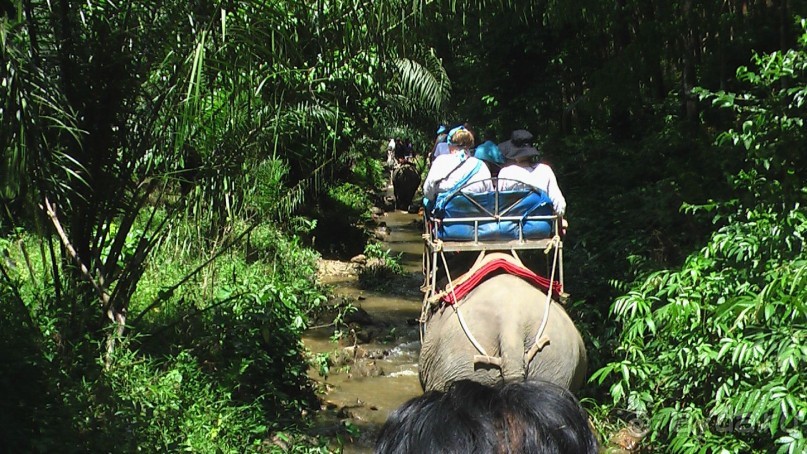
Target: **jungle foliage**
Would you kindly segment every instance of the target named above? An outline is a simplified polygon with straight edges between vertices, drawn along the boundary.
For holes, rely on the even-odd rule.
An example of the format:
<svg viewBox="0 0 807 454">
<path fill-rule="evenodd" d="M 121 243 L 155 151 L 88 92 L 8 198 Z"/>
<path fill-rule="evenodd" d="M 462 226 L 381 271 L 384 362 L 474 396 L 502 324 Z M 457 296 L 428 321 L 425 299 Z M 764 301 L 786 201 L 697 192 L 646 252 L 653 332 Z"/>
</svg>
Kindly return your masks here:
<svg viewBox="0 0 807 454">
<path fill-rule="evenodd" d="M 622 325 L 617 352 L 619 359 L 596 372 L 591 379 L 601 383 L 610 378 L 612 399 L 646 420 L 653 440 L 674 452 L 728 451 L 733 452 L 803 452 L 807 447 L 804 428 L 807 417 L 807 391 L 803 364 L 807 355 L 807 253 L 805 249 L 807 187 L 800 175 L 807 173 L 807 161 L 802 150 L 807 146 L 805 97 L 807 90 L 807 24 L 802 20 L 803 33 L 796 49 L 754 55 L 751 66 L 738 68 L 737 77 L 747 88 L 743 93 L 698 91 L 715 109 L 729 110 L 735 125 L 718 134 L 713 152 L 737 155 L 744 163 L 732 179 L 733 197 L 700 205 L 684 205 L 684 212 L 711 212 L 716 228 L 704 247 L 690 254 L 679 268 L 657 271 L 641 276 L 614 304 L 611 311 Z"/>
<path fill-rule="evenodd" d="M 433 54 L 402 51 L 417 48 L 402 32 L 421 15 L 420 5 L 396 2 L 321 2 L 315 6 L 282 2 L 90 2 L 4 1 L 0 21 L 0 189 L 1 213 L 0 280 L 3 296 L 3 395 L 3 427 L 0 446 L 9 451 L 116 450 L 235 452 L 275 450 L 272 439 L 295 439 L 278 431 L 303 429 L 305 410 L 317 406 L 306 372 L 309 365 L 299 337 L 310 315 L 319 310 L 327 292 L 315 282 L 315 253 L 303 244 L 318 223 L 299 214 L 324 199 L 344 201 L 353 223 L 366 215 L 367 194 L 357 183 L 376 186 L 380 173 L 375 158 L 379 129 L 388 121 L 405 119 L 413 112 L 436 117 L 448 85 Z"/>
</svg>

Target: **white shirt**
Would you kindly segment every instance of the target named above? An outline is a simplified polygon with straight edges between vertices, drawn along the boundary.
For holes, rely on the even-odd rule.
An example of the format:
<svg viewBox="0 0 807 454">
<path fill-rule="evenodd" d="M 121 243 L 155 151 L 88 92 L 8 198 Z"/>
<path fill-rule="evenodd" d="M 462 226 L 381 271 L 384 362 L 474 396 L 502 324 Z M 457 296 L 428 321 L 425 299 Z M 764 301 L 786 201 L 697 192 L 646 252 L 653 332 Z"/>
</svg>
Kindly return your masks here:
<svg viewBox="0 0 807 454">
<path fill-rule="evenodd" d="M 387 148 L 387 160 L 386 162 L 388 166 L 393 166 L 395 163 L 395 159 L 394 152 L 396 144 L 394 138 L 389 141 Z"/>
<path fill-rule="evenodd" d="M 507 190 L 524 189 L 528 185 L 532 186 L 545 191 L 552 202 L 555 212 L 560 215 L 565 214 L 566 203 L 565 199 L 557 183 L 556 177 L 551 168 L 547 165 L 540 163 L 530 167 L 522 167 L 516 164 L 510 164 L 501 169 L 498 176 L 500 179 L 498 183 L 498 189 L 501 191 Z M 500 180 L 502 179 L 518 180 L 514 181 Z"/>
<path fill-rule="evenodd" d="M 485 163 L 473 157 L 467 157 L 460 166 L 464 153 L 462 152 L 437 156 L 433 162 L 423 185 L 423 193 L 425 197 L 433 200 L 437 194 L 450 190 L 476 167 L 477 162 L 481 164 L 479 170 L 467 181 L 463 191 L 468 192 L 488 192 L 493 190 L 490 171 Z"/>
</svg>

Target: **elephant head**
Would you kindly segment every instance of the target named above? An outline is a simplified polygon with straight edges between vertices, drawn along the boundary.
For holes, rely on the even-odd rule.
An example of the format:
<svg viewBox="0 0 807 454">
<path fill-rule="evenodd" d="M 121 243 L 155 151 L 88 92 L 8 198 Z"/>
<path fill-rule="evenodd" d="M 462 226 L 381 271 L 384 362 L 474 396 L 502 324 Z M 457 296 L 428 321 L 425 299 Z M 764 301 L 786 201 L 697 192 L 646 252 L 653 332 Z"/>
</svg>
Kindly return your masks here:
<svg viewBox="0 0 807 454">
<path fill-rule="evenodd" d="M 587 365 L 586 349 L 580 334 L 562 306 L 553 300 L 550 304 L 546 293 L 519 277 L 507 274 L 499 274 L 484 280 L 454 306 L 445 305 L 431 312 L 426 322 L 419 362 L 420 381 L 424 390 L 444 390 L 455 381 L 468 379 L 492 386 L 502 382 L 529 379 L 542 379 L 575 391 L 584 384 Z M 548 318 L 539 336 L 543 319 L 548 313 Z"/>
</svg>

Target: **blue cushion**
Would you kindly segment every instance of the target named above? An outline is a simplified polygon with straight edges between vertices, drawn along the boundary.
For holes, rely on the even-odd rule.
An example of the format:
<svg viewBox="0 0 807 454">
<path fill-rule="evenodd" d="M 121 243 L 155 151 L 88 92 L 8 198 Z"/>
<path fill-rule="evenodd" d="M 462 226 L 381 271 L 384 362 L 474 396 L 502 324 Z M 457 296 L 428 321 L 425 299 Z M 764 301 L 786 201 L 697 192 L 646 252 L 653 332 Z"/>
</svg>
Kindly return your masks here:
<svg viewBox="0 0 807 454">
<path fill-rule="evenodd" d="M 523 239 L 538 239 L 547 238 L 552 235 L 553 220 L 523 220 L 528 216 L 553 216 L 553 208 L 550 200 L 544 192 L 528 190 L 477 193 L 457 193 L 442 199 L 438 196 L 435 206 L 442 207 L 435 210 L 432 217 L 445 220 L 461 218 L 483 217 L 488 218 L 493 217 L 497 212 L 496 202 L 498 198 L 498 214 L 503 217 L 517 217 L 522 219 L 501 221 L 492 220 L 479 222 L 477 239 L 482 241 L 489 240 L 510 240 L 519 238 L 519 225 L 522 225 Z M 456 222 L 442 222 L 437 225 L 436 237 L 445 241 L 474 241 L 474 221 L 458 221 Z"/>
</svg>

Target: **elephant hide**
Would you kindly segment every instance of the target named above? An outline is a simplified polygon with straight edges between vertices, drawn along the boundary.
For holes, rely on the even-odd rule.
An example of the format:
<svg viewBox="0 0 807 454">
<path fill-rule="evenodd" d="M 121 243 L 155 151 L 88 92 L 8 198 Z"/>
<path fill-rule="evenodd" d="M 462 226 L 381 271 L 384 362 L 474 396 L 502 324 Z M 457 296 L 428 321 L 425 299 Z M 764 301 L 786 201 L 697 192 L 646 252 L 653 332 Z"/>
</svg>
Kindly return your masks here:
<svg viewBox="0 0 807 454">
<path fill-rule="evenodd" d="M 535 338 L 544 316 L 547 302 L 546 294 L 521 278 L 506 274 L 500 274 L 483 281 L 455 306 L 462 314 L 468 330 L 489 356 L 501 358 L 501 366 L 474 362 L 474 356 L 483 354 L 476 349 L 463 329 L 452 306 L 444 306 L 432 313 L 426 323 L 419 363 L 420 382 L 424 390 L 445 390 L 449 384 L 458 380 L 469 379 L 491 386 L 503 381 L 529 379 L 543 379 L 575 391 L 584 383 L 587 365 L 586 350 L 580 334 L 562 306 L 554 300 L 551 304 L 548 321 L 543 335 L 550 340 L 534 357 L 527 368 L 525 355 L 535 343 Z"/>
<path fill-rule="evenodd" d="M 414 166 L 409 164 L 405 164 L 396 168 L 393 173 L 392 179 L 393 183 L 396 209 L 407 210 L 412 202 L 414 196 L 421 182 L 420 176 Z"/>
</svg>

